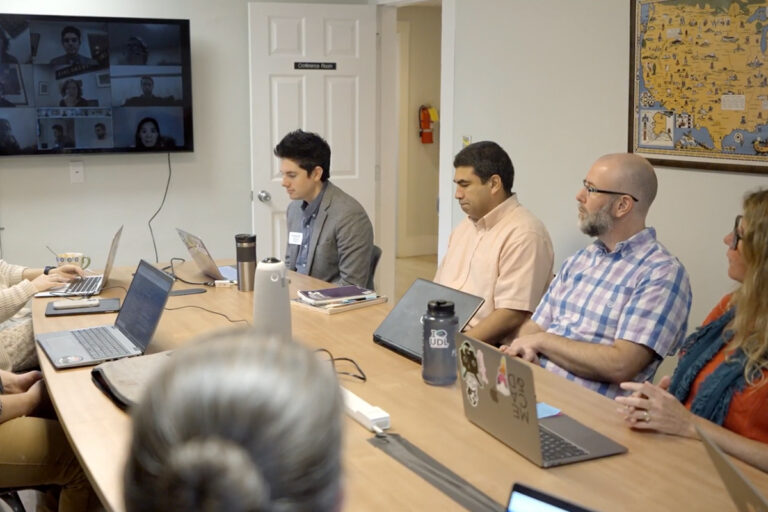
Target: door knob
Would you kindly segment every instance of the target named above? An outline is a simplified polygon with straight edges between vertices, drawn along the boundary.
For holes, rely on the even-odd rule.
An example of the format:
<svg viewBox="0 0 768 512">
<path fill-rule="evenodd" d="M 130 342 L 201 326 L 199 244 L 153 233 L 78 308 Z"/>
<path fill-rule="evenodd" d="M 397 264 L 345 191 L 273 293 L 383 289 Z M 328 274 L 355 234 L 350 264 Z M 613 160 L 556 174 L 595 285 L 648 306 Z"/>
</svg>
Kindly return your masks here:
<svg viewBox="0 0 768 512">
<path fill-rule="evenodd" d="M 272 199 L 270 193 L 264 190 L 261 190 L 258 194 L 257 196 L 260 202 L 268 202 Z"/>
</svg>

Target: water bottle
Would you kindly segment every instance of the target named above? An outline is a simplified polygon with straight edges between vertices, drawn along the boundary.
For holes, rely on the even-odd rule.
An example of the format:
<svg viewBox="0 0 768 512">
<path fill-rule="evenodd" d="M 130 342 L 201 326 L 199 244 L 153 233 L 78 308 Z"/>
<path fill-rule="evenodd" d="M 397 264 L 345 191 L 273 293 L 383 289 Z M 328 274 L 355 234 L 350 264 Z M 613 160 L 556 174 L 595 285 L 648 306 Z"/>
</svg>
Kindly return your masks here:
<svg viewBox="0 0 768 512">
<path fill-rule="evenodd" d="M 423 343 L 422 376 L 425 382 L 432 385 L 451 385 L 457 380 L 457 366 L 455 340 L 458 324 L 458 319 L 454 312 L 454 303 L 446 300 L 433 300 L 428 303 L 427 313 L 422 317 L 423 327 Z"/>
<path fill-rule="evenodd" d="M 292 337 L 289 280 L 286 276 L 285 264 L 277 258 L 266 258 L 258 263 L 254 276 L 253 329 L 262 336 L 276 337 L 285 342 L 290 342 Z"/>
<path fill-rule="evenodd" d="M 238 285 L 239 291 L 252 291 L 254 283 L 254 274 L 257 266 L 256 257 L 256 236 L 251 234 L 235 234 L 236 246 L 237 273 Z"/>
</svg>

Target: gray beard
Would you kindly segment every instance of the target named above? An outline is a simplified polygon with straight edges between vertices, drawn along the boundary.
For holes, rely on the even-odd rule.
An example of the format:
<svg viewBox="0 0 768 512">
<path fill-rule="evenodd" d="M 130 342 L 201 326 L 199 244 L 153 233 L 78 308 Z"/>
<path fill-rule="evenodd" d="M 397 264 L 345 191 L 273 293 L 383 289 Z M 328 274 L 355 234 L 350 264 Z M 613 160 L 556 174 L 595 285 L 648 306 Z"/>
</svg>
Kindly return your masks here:
<svg viewBox="0 0 768 512">
<path fill-rule="evenodd" d="M 587 214 L 584 218 L 579 220 L 579 226 L 582 232 L 587 235 L 593 237 L 597 237 L 602 235 L 609 231 L 613 227 L 614 221 L 612 217 L 608 211 L 611 207 L 613 203 L 609 203 L 599 210 L 595 212 Z"/>
</svg>

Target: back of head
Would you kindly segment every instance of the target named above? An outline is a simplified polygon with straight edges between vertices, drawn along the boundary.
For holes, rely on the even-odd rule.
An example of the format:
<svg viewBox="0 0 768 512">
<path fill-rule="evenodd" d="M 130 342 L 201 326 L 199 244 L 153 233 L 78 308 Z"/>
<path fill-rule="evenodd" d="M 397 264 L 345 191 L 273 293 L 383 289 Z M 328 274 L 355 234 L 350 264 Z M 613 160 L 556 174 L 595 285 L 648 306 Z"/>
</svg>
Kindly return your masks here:
<svg viewBox="0 0 768 512">
<path fill-rule="evenodd" d="M 273 153 L 279 158 L 285 158 L 293 161 L 300 167 L 310 173 L 318 166 L 322 168 L 322 175 L 321 180 L 324 182 L 328 180 L 330 176 L 330 165 L 331 151 L 327 142 L 317 134 L 300 130 L 296 130 L 287 134 L 275 148 Z"/>
<path fill-rule="evenodd" d="M 125 476 L 125 503 L 127 512 L 180 510 L 191 511 L 324 511 L 337 509 L 340 498 L 342 403 L 339 387 L 332 367 L 296 342 L 282 343 L 274 339 L 258 339 L 251 330 L 237 330 L 208 337 L 189 349 L 177 351 L 164 371 L 153 380 L 141 402 L 133 412 L 133 436 Z"/>
<path fill-rule="evenodd" d="M 514 182 L 514 168 L 511 160 L 507 153 L 496 143 L 491 141 L 480 141 L 469 145 L 463 148 L 454 158 L 454 168 L 461 167 L 470 167 L 474 168 L 474 172 L 481 180 L 484 184 L 494 174 L 499 175 L 503 185 L 503 189 L 507 195 L 511 195 Z"/>
</svg>

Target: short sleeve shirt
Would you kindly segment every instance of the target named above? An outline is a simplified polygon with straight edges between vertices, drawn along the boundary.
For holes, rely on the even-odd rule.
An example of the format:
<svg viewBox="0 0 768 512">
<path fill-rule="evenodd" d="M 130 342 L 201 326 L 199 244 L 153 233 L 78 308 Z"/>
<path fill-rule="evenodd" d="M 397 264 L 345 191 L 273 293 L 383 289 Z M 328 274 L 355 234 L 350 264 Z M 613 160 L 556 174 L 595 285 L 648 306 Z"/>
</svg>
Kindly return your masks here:
<svg viewBox="0 0 768 512">
<path fill-rule="evenodd" d="M 520 204 L 515 193 L 475 223 L 468 218 L 462 221 L 451 234 L 447 251 L 435 275 L 435 282 L 484 298 L 485 302 L 468 324 L 472 327 L 497 309 L 502 308 L 532 312 L 543 295 L 552 276 L 554 254 L 550 237 L 542 222 Z"/>
<path fill-rule="evenodd" d="M 652 378 L 662 358 L 676 352 L 684 339 L 691 302 L 691 293 L 688 275 L 682 264 L 657 241 L 654 228 L 646 228 L 627 240 L 620 242 L 612 252 L 599 240 L 567 259 L 531 318 L 545 331 L 574 341 L 613 345 L 618 338 L 649 347 L 658 356 L 632 380 L 641 382 Z M 623 393 L 617 384 L 590 380 L 578 377 L 543 356 L 540 360 L 543 367 L 609 397 L 613 397 Z"/>
</svg>

